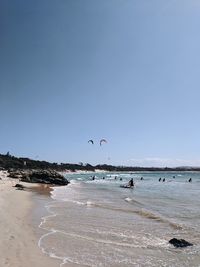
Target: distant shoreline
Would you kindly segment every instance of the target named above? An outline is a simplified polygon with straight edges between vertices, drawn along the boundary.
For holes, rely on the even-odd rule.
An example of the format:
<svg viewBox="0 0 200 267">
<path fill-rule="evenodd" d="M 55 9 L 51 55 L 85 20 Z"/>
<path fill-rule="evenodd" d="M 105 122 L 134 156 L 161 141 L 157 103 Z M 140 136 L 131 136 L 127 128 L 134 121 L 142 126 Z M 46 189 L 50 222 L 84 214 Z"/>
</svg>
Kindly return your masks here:
<svg viewBox="0 0 200 267">
<path fill-rule="evenodd" d="M 71 172 L 84 171 L 93 172 L 102 171 L 113 172 L 120 171 L 120 172 L 124 171 L 128 172 L 147 171 L 159 171 L 161 172 L 166 171 L 170 172 L 171 171 L 200 171 L 200 167 L 181 166 L 179 167 L 150 167 L 128 166 L 117 166 L 105 164 L 92 165 L 88 163 L 85 164 L 81 163 L 78 164 L 74 163 L 59 163 L 61 164 L 55 163 L 51 163 L 46 161 L 32 160 L 34 159 L 24 158 L 20 158 L 13 156 L 9 154 L 4 155 L 0 154 L 0 168 L 5 170 L 12 169 L 16 170 L 21 169 L 36 169 L 45 170 L 49 169 L 54 170 L 58 172 Z"/>
</svg>

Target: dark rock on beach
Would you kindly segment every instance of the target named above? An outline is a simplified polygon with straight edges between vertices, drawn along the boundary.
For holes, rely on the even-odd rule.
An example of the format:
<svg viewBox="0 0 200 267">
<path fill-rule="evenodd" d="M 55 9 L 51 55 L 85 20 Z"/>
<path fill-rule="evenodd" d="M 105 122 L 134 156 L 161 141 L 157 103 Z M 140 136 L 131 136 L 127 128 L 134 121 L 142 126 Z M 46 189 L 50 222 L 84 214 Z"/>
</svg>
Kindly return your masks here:
<svg viewBox="0 0 200 267">
<path fill-rule="evenodd" d="M 25 182 L 38 183 L 49 184 L 62 185 L 66 185 L 69 183 L 67 179 L 62 175 L 55 171 L 51 170 L 35 170 L 37 171 L 32 171 L 27 175 L 23 176 L 21 180 Z"/>
<path fill-rule="evenodd" d="M 193 244 L 188 242 L 189 241 L 187 241 L 183 239 L 178 239 L 174 238 L 170 240 L 169 243 L 173 245 L 175 246 L 173 247 L 182 247 L 193 246 Z"/>
<path fill-rule="evenodd" d="M 8 174 L 9 172 L 8 177 L 10 177 L 15 179 L 19 179 L 22 178 L 25 173 L 23 171 L 19 170 L 8 170 Z"/>
<path fill-rule="evenodd" d="M 17 184 L 13 187 L 15 187 L 19 190 L 24 190 L 25 187 L 21 184 Z"/>
<path fill-rule="evenodd" d="M 9 173 L 9 177 L 19 179 L 24 182 L 35 183 L 49 184 L 60 185 L 66 185 L 69 183 L 68 181 L 64 176 L 57 172 L 53 170 L 17 170 L 15 171 L 10 171 Z"/>
<path fill-rule="evenodd" d="M 13 187 L 23 188 L 25 187 L 21 184 L 17 184 Z"/>
</svg>

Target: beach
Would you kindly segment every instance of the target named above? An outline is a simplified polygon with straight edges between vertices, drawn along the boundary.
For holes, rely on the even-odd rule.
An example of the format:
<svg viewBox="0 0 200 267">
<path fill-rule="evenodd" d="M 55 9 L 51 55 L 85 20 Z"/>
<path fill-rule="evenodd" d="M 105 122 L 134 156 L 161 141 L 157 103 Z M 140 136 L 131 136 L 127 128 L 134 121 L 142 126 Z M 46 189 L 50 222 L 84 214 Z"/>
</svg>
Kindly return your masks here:
<svg viewBox="0 0 200 267">
<path fill-rule="evenodd" d="M 5 173 L 1 171 L 0 174 L 1 179 L 0 184 L 0 241 L 0 266 L 21 267 L 31 267 L 35 266 L 46 267 L 46 266 L 53 267 L 59 267 L 59 261 L 51 258 L 46 255 L 42 252 L 38 246 L 38 237 L 34 233 L 35 230 L 31 221 L 32 215 L 31 217 L 33 206 L 33 192 L 25 190 L 21 191 L 12 186 L 18 181 L 16 180 L 7 178 Z M 34 186 L 31 184 L 25 184 L 29 187 Z"/>
</svg>

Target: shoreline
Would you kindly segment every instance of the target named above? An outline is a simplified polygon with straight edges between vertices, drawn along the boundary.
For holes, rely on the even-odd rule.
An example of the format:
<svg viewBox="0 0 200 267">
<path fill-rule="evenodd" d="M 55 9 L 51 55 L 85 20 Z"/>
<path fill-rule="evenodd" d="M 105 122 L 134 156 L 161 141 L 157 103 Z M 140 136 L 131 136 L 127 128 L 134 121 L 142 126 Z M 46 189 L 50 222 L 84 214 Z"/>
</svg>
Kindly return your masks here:
<svg viewBox="0 0 200 267">
<path fill-rule="evenodd" d="M 66 262 L 66 258 L 63 258 L 53 254 L 49 255 L 49 253 L 45 251 L 41 244 L 43 239 L 44 239 L 55 232 L 54 231 L 47 228 L 47 229 L 43 226 L 48 218 L 56 216 L 56 214 L 55 214 L 48 209 L 55 200 L 51 197 L 51 192 L 53 192 L 54 188 L 58 188 L 58 186 L 54 186 L 44 185 L 39 184 L 38 186 L 35 186 L 31 188 L 32 192 L 34 193 L 33 198 L 35 209 L 34 208 L 36 214 L 32 214 L 33 218 L 36 220 L 34 224 L 36 227 L 36 231 L 35 236 L 37 236 L 37 243 L 40 250 L 44 255 L 51 259 L 56 261 L 59 264 L 55 266 L 63 267 L 61 266 L 70 267 L 88 267 L 88 266 L 77 264 L 73 262 L 67 261 Z M 37 214 L 39 213 L 40 215 Z"/>
<path fill-rule="evenodd" d="M 1 230 L 0 235 L 1 242 L 0 243 L 0 266 L 31 267 L 39 266 L 42 267 L 60 267 L 61 261 L 50 257 L 42 252 L 38 245 L 38 235 L 39 237 L 38 225 L 36 226 L 32 220 L 34 207 L 37 203 L 35 203 L 34 198 L 38 199 L 32 188 L 39 186 L 35 184 L 20 183 L 26 186 L 29 190 L 17 190 L 13 185 L 19 181 L 17 180 L 7 178 L 5 173 L 1 171 L 0 176 L 2 180 L 0 180 L 0 206 L 1 210 L 0 215 L 1 215 L 0 226 Z M 43 233 L 45 232 L 43 229 Z"/>
</svg>

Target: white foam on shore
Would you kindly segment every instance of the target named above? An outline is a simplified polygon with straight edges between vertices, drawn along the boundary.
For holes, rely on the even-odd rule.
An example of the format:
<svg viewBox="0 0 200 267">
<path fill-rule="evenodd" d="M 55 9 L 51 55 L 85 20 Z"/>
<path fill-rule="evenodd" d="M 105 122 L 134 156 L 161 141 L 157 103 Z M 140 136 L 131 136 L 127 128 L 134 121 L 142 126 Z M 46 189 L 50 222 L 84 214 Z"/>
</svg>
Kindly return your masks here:
<svg viewBox="0 0 200 267">
<path fill-rule="evenodd" d="M 126 200 L 124 201 L 131 202 L 132 200 L 132 198 L 128 197 L 124 199 Z"/>
<path fill-rule="evenodd" d="M 50 253 L 45 250 L 42 246 L 42 240 L 51 235 L 55 234 L 58 231 L 54 229 L 49 229 L 43 226 L 46 222 L 48 218 L 55 217 L 58 215 L 50 210 L 51 206 L 51 204 L 49 207 L 48 203 L 45 207 L 47 210 L 51 215 L 48 215 L 41 218 L 41 222 L 38 227 L 46 231 L 48 231 L 49 232 L 41 236 L 38 242 L 38 246 L 42 251 L 45 255 L 46 254 L 52 258 L 58 259 L 62 261 L 63 262 L 59 265 L 62 266 L 64 262 L 65 259 L 66 261 L 66 258 L 62 257 L 60 257 L 54 254 L 55 253 Z"/>
<path fill-rule="evenodd" d="M 90 200 L 85 203 L 78 201 L 70 200 L 66 199 L 62 199 L 56 200 L 57 192 L 59 190 L 62 188 L 63 188 L 67 187 L 65 186 L 61 187 L 52 187 L 53 191 L 50 192 L 51 196 L 51 197 L 54 201 L 52 202 L 54 203 L 50 202 L 46 205 L 45 206 L 46 209 L 50 215 L 45 216 L 41 218 L 41 222 L 38 227 L 43 230 L 48 231 L 47 233 L 43 234 L 40 238 L 38 242 L 38 246 L 42 251 L 45 254 L 52 258 L 53 258 L 57 259 L 61 261 L 60 266 L 60 267 L 67 263 L 71 263 L 80 264 L 77 260 L 73 261 L 67 257 L 62 257 L 58 256 L 54 253 L 46 251 L 42 245 L 42 241 L 49 236 L 58 233 L 66 234 L 68 233 L 51 228 L 53 229 L 46 228 L 44 225 L 49 218 L 55 217 L 58 215 L 50 209 L 53 207 L 54 207 L 53 204 L 58 203 L 69 201 L 69 202 L 74 203 L 79 205 L 83 205 L 90 206 L 93 204 Z"/>
<path fill-rule="evenodd" d="M 45 255 L 46 254 L 52 258 L 54 258 L 62 261 L 60 265 L 61 266 L 65 263 L 66 257 L 60 257 L 56 255 L 55 254 L 50 252 L 50 253 L 45 250 L 42 246 L 42 240 L 51 235 L 55 234 L 58 231 L 54 229 L 51 229 L 44 227 L 44 225 L 48 219 L 49 218 L 55 217 L 58 215 L 55 212 L 51 211 L 52 203 L 51 201 L 49 204 L 45 205 L 46 210 L 51 214 L 46 216 L 45 216 L 41 218 L 41 222 L 38 227 L 44 230 L 49 232 L 41 236 L 38 242 L 38 246 L 42 251 Z M 59 188 L 54 186 L 53 191 L 49 192 L 51 193 L 51 198 L 54 199 L 54 204 L 61 201 L 56 201 L 55 198 L 55 191 Z"/>
</svg>

